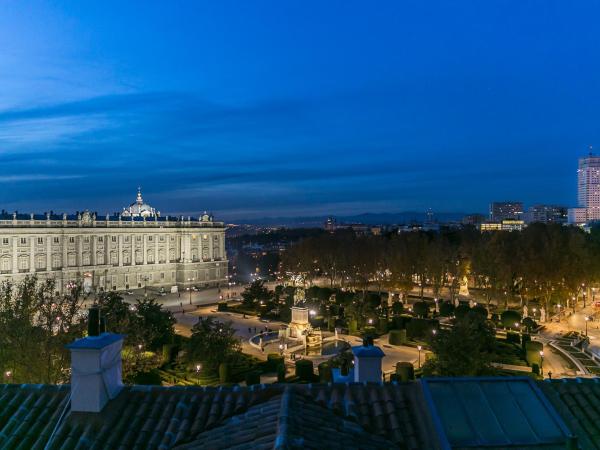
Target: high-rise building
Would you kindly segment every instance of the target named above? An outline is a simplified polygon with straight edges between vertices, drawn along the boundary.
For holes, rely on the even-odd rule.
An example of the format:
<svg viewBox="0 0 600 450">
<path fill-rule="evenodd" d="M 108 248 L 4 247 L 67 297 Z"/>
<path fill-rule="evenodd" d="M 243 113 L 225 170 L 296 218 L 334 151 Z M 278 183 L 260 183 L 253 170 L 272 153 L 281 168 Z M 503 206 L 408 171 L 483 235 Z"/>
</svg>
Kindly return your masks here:
<svg viewBox="0 0 600 450">
<path fill-rule="evenodd" d="M 523 202 L 518 202 L 509 201 L 507 202 L 492 202 L 490 205 L 490 220 L 493 222 L 500 222 L 504 220 L 518 220 L 522 218 L 523 212 Z"/>
<path fill-rule="evenodd" d="M 525 223 L 560 223 L 558 224 L 566 223 L 567 219 L 567 208 L 562 206 L 552 205 L 540 205 L 536 205 L 530 206 L 524 214 Z"/>
<path fill-rule="evenodd" d="M 579 158 L 578 171 L 578 207 L 570 209 L 568 213 L 569 219 L 569 223 L 576 224 L 580 224 L 596 220 L 600 220 L 600 156 L 595 156 L 590 153 L 588 156 Z"/>
</svg>

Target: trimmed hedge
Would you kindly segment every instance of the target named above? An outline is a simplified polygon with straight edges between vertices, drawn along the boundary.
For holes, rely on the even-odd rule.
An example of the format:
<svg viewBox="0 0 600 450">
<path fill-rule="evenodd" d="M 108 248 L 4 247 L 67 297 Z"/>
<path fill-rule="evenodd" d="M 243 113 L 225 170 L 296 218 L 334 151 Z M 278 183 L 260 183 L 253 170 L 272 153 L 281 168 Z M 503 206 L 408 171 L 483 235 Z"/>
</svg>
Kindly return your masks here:
<svg viewBox="0 0 600 450">
<path fill-rule="evenodd" d="M 272 372 L 276 371 L 279 364 L 283 362 L 284 360 L 283 356 L 277 353 L 269 353 L 267 356 L 266 369 L 267 371 Z"/>
<path fill-rule="evenodd" d="M 260 372 L 256 371 L 250 371 L 245 374 L 245 381 L 247 386 L 253 385 L 260 384 Z"/>
<path fill-rule="evenodd" d="M 228 306 L 227 302 L 219 302 L 217 306 L 217 311 L 226 311 L 228 310 Z"/>
<path fill-rule="evenodd" d="M 518 311 L 512 310 L 505 310 L 501 315 L 501 322 L 504 328 L 516 329 L 515 324 L 520 324 L 521 320 L 521 315 Z"/>
<path fill-rule="evenodd" d="M 403 303 L 399 301 L 396 301 L 392 303 L 391 309 L 393 314 L 398 315 L 402 314 L 404 311 L 404 305 Z"/>
<path fill-rule="evenodd" d="M 358 327 L 357 322 L 355 319 L 351 319 L 348 323 L 349 334 L 353 334 L 357 332 Z"/>
<path fill-rule="evenodd" d="M 328 383 L 332 381 L 332 377 L 331 366 L 329 362 L 325 361 L 326 362 L 323 362 L 318 365 L 319 381 L 324 383 Z"/>
<path fill-rule="evenodd" d="M 314 373 L 313 362 L 309 360 L 305 359 L 295 361 L 295 374 L 300 380 L 309 382 L 312 381 Z"/>
<path fill-rule="evenodd" d="M 506 337 L 506 341 L 509 342 L 513 343 L 520 344 L 521 341 L 519 333 L 515 332 L 508 331 Z"/>
<path fill-rule="evenodd" d="M 416 302 L 413 306 L 413 312 L 419 317 L 424 318 L 428 317 L 429 311 L 429 307 L 428 303 L 424 301 L 419 301 L 421 302 Z"/>
<path fill-rule="evenodd" d="M 408 323 L 406 329 L 408 339 L 429 338 L 432 330 L 439 328 L 439 322 L 435 320 L 414 318 L 411 322 Z"/>
<path fill-rule="evenodd" d="M 229 365 L 226 363 L 221 363 L 218 370 L 219 372 L 219 379 L 221 384 L 224 384 L 228 382 L 230 378 L 229 373 Z"/>
<path fill-rule="evenodd" d="M 398 362 L 396 365 L 396 373 L 398 381 L 407 382 L 414 379 L 414 367 L 412 363 L 408 362 Z"/>
<path fill-rule="evenodd" d="M 407 341 L 407 333 L 405 329 L 401 329 L 403 330 L 391 330 L 389 333 L 388 341 L 390 345 L 402 345 L 406 343 Z"/>
<path fill-rule="evenodd" d="M 487 319 L 488 317 L 488 310 L 483 305 L 477 304 L 471 310 L 471 311 L 480 315 L 483 319 Z"/>
<path fill-rule="evenodd" d="M 454 315 L 455 305 L 448 301 L 445 301 L 439 305 L 439 312 L 441 316 L 446 317 L 450 317 Z"/>
<path fill-rule="evenodd" d="M 530 341 L 525 343 L 525 358 L 528 364 L 532 366 L 534 364 L 541 365 L 541 357 L 540 353 L 543 349 L 543 344 L 540 342 L 534 341 Z"/>
<path fill-rule="evenodd" d="M 277 369 L 277 381 L 283 384 L 286 380 L 286 368 L 285 363 L 282 362 L 278 364 Z"/>
<path fill-rule="evenodd" d="M 454 312 L 454 316 L 459 319 L 465 317 L 471 310 L 471 309 L 468 304 L 464 303 L 461 302 L 458 307 L 455 307 Z"/>
</svg>

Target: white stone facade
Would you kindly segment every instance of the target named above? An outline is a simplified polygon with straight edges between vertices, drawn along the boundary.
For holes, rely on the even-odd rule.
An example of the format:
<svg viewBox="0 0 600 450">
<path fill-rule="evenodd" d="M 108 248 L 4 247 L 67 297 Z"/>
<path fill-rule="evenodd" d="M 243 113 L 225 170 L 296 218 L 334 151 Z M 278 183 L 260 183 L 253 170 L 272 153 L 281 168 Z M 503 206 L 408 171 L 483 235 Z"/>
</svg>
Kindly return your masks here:
<svg viewBox="0 0 600 450">
<path fill-rule="evenodd" d="M 106 216 L 101 218 L 86 212 L 74 216 L 46 214 L 42 215 L 0 214 L 0 282 L 6 280 L 18 281 L 29 275 L 36 274 L 39 279 L 55 278 L 58 291 L 63 291 L 70 282 L 82 282 L 86 291 L 120 290 L 154 286 L 217 285 L 227 283 L 227 259 L 225 249 L 225 225 L 221 222 L 215 222 L 207 213 L 198 219 L 178 217 L 136 217 Z"/>
</svg>

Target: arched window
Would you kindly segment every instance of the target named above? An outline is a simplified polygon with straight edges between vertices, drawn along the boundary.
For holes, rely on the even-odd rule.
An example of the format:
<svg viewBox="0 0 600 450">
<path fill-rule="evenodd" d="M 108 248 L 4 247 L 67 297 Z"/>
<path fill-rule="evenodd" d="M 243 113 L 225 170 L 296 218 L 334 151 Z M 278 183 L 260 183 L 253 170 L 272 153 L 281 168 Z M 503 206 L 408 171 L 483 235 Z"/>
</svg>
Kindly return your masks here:
<svg viewBox="0 0 600 450">
<path fill-rule="evenodd" d="M 136 250 L 135 253 L 135 263 L 138 264 L 142 264 L 143 262 L 143 255 L 141 250 Z"/>
<path fill-rule="evenodd" d="M 18 264 L 19 270 L 23 271 L 29 269 L 29 256 L 23 255 L 18 257 Z"/>
<path fill-rule="evenodd" d="M 114 265 L 118 265 L 118 255 L 116 251 L 111 251 L 110 254 L 110 264 Z"/>
<path fill-rule="evenodd" d="M 101 265 L 105 264 L 104 257 L 104 253 L 102 252 L 97 252 L 96 255 L 96 263 L 97 265 Z"/>
<path fill-rule="evenodd" d="M 165 251 L 163 249 L 159 249 L 159 263 L 164 263 L 165 261 Z"/>
<path fill-rule="evenodd" d="M 123 264 L 128 265 L 132 264 L 131 263 L 131 253 L 128 251 L 124 251 L 123 254 Z"/>
<path fill-rule="evenodd" d="M 52 257 L 52 268 L 55 269 L 60 269 L 62 266 L 62 258 L 61 254 L 53 254 Z"/>
<path fill-rule="evenodd" d="M 90 265 L 91 263 L 91 258 L 90 253 L 86 252 L 82 254 L 82 263 L 85 267 L 85 265 Z"/>
<path fill-rule="evenodd" d="M 36 270 L 45 270 L 46 268 L 46 255 L 40 254 L 42 255 L 37 255 L 35 261 L 35 266 Z"/>
<path fill-rule="evenodd" d="M 12 260 L 10 256 L 3 256 L 0 261 L 0 269 L 3 273 L 11 271 L 12 267 Z"/>
<path fill-rule="evenodd" d="M 154 263 L 154 250 L 147 250 L 147 262 L 150 263 Z"/>
<path fill-rule="evenodd" d="M 169 260 L 170 262 L 174 262 L 175 260 L 175 249 L 169 249 Z"/>
<path fill-rule="evenodd" d="M 68 253 L 67 258 L 67 266 L 71 267 L 75 267 L 77 264 L 76 258 L 76 254 L 74 253 Z"/>
</svg>

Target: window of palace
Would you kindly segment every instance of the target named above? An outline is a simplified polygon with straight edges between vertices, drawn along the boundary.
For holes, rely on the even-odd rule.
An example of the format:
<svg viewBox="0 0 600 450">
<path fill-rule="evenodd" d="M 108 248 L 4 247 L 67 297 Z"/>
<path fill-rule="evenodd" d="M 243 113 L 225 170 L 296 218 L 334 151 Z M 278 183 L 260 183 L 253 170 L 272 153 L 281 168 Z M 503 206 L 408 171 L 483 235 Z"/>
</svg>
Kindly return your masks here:
<svg viewBox="0 0 600 450">
<path fill-rule="evenodd" d="M 69 253 L 67 256 L 67 264 L 69 267 L 73 267 L 77 265 L 76 256 L 74 253 Z"/>
<path fill-rule="evenodd" d="M 55 269 L 61 268 L 62 263 L 62 259 L 61 255 L 55 254 L 52 257 L 52 268 Z"/>
<path fill-rule="evenodd" d="M 39 244 L 43 244 L 44 242 L 44 241 L 43 237 L 38 237 L 37 239 L 37 243 Z"/>
<path fill-rule="evenodd" d="M 19 260 L 19 269 L 21 270 L 25 270 L 29 269 L 29 257 L 25 256 L 20 256 L 18 262 Z"/>
<path fill-rule="evenodd" d="M 6 256 L 0 260 L 0 270 L 3 272 L 7 272 L 11 270 L 11 258 Z"/>
<path fill-rule="evenodd" d="M 27 238 L 20 238 L 20 244 L 22 245 L 26 245 L 27 243 Z"/>
<path fill-rule="evenodd" d="M 59 244 L 60 242 L 60 238 L 58 237 L 54 237 L 53 240 L 54 244 Z"/>
<path fill-rule="evenodd" d="M 9 238 L 3 238 L 2 242 L 4 246 L 5 245 L 8 245 L 9 243 Z"/>
<path fill-rule="evenodd" d="M 37 271 L 38 270 L 41 270 L 46 268 L 46 259 L 45 255 L 38 255 L 35 262 Z"/>
<path fill-rule="evenodd" d="M 69 237 L 69 243 L 75 243 L 75 237 Z"/>
</svg>

